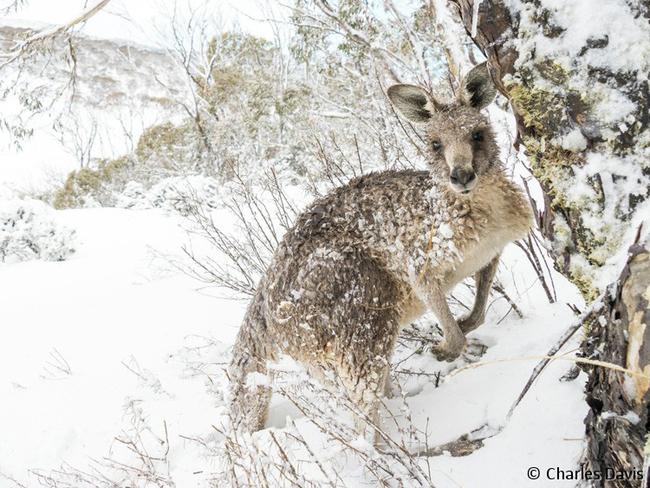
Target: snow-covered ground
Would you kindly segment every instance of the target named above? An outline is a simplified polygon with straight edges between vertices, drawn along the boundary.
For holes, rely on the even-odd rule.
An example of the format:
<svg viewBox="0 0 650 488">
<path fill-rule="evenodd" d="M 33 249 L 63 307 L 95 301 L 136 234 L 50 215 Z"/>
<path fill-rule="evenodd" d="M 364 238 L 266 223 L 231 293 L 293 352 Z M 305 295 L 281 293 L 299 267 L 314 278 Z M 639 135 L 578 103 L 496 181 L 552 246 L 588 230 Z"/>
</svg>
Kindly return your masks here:
<svg viewBox="0 0 650 488">
<path fill-rule="evenodd" d="M 2 313 L 2 340 L 0 344 L 0 486 L 13 486 L 9 478 L 28 486 L 38 486 L 35 471 L 42 474 L 62 467 L 90 472 L 107 458 L 120 459 L 124 456 L 123 441 L 137 432 L 158 436 L 168 459 L 169 478 L 179 486 L 203 486 L 219 463 L 191 438 L 210 438 L 222 404 L 216 383 L 225 351 L 233 341 L 247 303 L 216 297 L 169 264 L 169 256 L 179 255 L 187 237 L 179 225 L 178 218 L 156 210 L 84 209 L 56 212 L 59 222 L 76 230 L 76 253 L 67 261 L 0 264 L 0 309 Z M 544 354 L 574 319 L 565 303 L 549 304 L 518 249 L 510 245 L 499 275 L 524 314 L 523 320 L 511 313 L 497 325 L 509 307 L 503 300 L 497 300 L 490 309 L 486 324 L 472 334 L 473 339 L 489 347 L 480 360 L 484 365 L 452 374 L 436 388 L 431 378 L 422 375 L 403 383 L 413 424 L 428 431 L 428 446 L 441 445 L 479 428 L 501 432 L 484 441 L 484 446 L 465 458 L 443 455 L 429 458 L 430 473 L 436 487 L 527 487 L 527 467 L 574 469 L 581 455 L 585 406 L 582 395 L 583 377 L 565 383 L 560 380 L 572 363 L 556 361 L 543 374 L 505 426 L 505 415 L 524 385 L 536 360 L 519 360 Z M 323 436 L 298 415 L 297 427 L 329 463 L 340 461 Z M 424 354 L 409 359 L 399 367 L 431 374 L 464 365 L 462 361 L 450 366 Z M 275 401 L 269 424 L 282 428 L 286 413 L 297 414 L 281 401 Z M 556 276 L 556 286 L 564 301 L 579 303 L 578 294 Z M 400 399 L 390 399 L 386 405 L 399 419 Z M 364 486 L 349 467 L 348 486 Z M 384 411 L 386 429 L 396 433 L 388 414 Z M 552 486 L 574 486 L 572 481 L 557 482 Z M 576 348 L 578 336 L 566 349 Z"/>
<path fill-rule="evenodd" d="M 166 419 L 173 435 L 181 432 L 200 419 L 209 427 L 215 401 L 206 394 L 202 381 L 183 377 L 183 366 L 173 357 L 193 336 L 220 337 L 227 343 L 233 340 L 244 304 L 236 301 L 218 301 L 196 290 L 197 284 L 179 273 L 169 273 L 159 264 L 155 252 L 177 252 L 183 237 L 173 220 L 153 211 L 144 212 L 107 209 L 89 209 L 60 212 L 60 221 L 77 231 L 77 251 L 71 260 L 63 262 L 34 261 L 1 266 L 0 303 L 2 322 L 0 393 L 2 404 L 0 416 L 0 472 L 24 480 L 28 469 L 52 469 L 64 462 L 81 467 L 91 458 L 107 455 L 125 419 L 125 407 L 148 393 L 146 382 L 138 375 L 149 369 L 162 379 L 159 394 L 176 403 L 172 411 L 158 411 L 161 422 Z"/>
</svg>

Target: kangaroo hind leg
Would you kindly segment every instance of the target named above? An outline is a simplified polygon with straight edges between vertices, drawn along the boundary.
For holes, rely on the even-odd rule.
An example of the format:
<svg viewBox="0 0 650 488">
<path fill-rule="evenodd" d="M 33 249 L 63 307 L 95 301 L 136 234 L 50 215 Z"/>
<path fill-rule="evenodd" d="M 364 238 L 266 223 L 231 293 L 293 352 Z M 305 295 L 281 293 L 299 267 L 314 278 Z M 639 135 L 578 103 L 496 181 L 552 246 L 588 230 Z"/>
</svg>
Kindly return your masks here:
<svg viewBox="0 0 650 488">
<path fill-rule="evenodd" d="M 337 273 L 340 278 L 335 286 L 340 287 L 344 286 L 345 290 L 331 290 L 333 294 L 342 297 L 330 306 L 330 326 L 334 328 L 332 336 L 336 337 L 334 354 L 337 374 L 353 404 L 355 412 L 354 418 L 356 431 L 370 442 L 377 443 L 379 437 L 376 430 L 379 419 L 379 407 L 390 368 L 390 361 L 399 332 L 405 291 L 394 278 L 372 259 L 363 255 L 356 255 L 349 268 L 339 266 Z"/>
</svg>

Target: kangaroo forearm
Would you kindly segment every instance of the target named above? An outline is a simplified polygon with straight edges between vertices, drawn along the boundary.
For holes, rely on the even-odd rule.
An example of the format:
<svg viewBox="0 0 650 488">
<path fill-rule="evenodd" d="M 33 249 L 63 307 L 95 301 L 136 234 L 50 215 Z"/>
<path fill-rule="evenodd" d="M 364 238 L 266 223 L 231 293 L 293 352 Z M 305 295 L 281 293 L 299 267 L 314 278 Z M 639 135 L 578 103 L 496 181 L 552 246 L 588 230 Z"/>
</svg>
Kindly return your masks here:
<svg viewBox="0 0 650 488">
<path fill-rule="evenodd" d="M 463 333 L 466 334 L 481 325 L 484 319 L 488 299 L 491 287 L 498 265 L 500 255 L 497 255 L 491 262 L 475 274 L 476 290 L 476 295 L 474 305 L 470 314 L 458 321 L 459 325 Z"/>
</svg>

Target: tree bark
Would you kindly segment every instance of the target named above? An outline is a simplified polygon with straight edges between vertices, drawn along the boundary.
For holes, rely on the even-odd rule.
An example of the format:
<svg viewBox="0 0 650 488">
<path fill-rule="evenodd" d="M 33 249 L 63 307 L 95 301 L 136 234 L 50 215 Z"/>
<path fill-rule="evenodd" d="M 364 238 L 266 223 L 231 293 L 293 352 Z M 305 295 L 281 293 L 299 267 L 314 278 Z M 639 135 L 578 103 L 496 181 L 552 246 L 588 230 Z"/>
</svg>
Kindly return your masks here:
<svg viewBox="0 0 650 488">
<path fill-rule="evenodd" d="M 642 486 L 642 477 L 648 487 L 648 466 L 644 467 L 644 448 L 650 420 L 649 410 L 650 402 L 649 380 L 647 376 L 650 372 L 650 317 L 650 253 L 648 247 L 637 244 L 632 246 L 629 259 L 618 281 L 606 291 L 599 314 L 601 320 L 594 321 L 584 344 L 582 354 L 590 359 L 602 360 L 625 367 L 634 374 L 624 374 L 602 367 L 590 367 L 586 391 L 586 400 L 590 408 L 585 422 L 588 441 L 587 457 L 593 470 L 612 475 L 616 473 L 629 473 L 633 479 L 627 480 L 613 480 L 596 486 L 631 487 Z"/>
<path fill-rule="evenodd" d="M 650 69 L 650 56 L 630 54 L 635 45 L 650 51 L 650 0 L 602 1 L 591 6 L 605 11 L 616 6 L 616 18 L 586 23 L 579 15 L 580 0 L 569 2 L 564 10 L 555 11 L 547 0 L 450 0 L 468 33 L 487 58 L 491 74 L 500 92 L 510 100 L 517 122 L 517 143 L 524 145 L 532 170 L 544 192 L 543 210 L 535 209 L 540 231 L 547 241 L 556 269 L 577 285 L 588 302 L 600 296 L 599 320 L 586 333 L 582 356 L 628 369 L 628 374 L 600 366 L 588 366 L 587 400 L 590 410 L 585 422 L 588 445 L 586 460 L 592 470 L 637 471 L 648 480 L 648 440 L 650 397 L 648 392 L 650 369 L 650 255 L 647 242 L 636 232 L 648 212 L 648 198 L 650 191 L 650 90 L 647 74 Z M 634 479 L 593 481 L 596 487 L 640 487 L 645 481 L 634 475 Z M 607 287 L 617 263 L 623 269 L 618 279 Z M 620 259 L 633 241 L 627 262 Z M 613 36 L 608 24 L 621 24 Z M 619 44 L 620 39 L 628 40 L 627 51 Z M 572 29 L 590 34 L 581 38 Z M 479 2 L 476 18 L 475 2 Z"/>
</svg>

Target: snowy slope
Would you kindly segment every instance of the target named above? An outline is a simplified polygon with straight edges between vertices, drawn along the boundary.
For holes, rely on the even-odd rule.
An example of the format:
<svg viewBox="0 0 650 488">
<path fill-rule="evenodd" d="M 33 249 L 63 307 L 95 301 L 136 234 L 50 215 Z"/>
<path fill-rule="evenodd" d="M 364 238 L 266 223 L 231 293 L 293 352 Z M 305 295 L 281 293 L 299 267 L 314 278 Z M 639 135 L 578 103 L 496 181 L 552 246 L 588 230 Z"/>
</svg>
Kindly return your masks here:
<svg viewBox="0 0 650 488">
<path fill-rule="evenodd" d="M 61 221 L 78 232 L 77 253 L 68 261 L 53 263 L 37 261 L 0 265 L 0 306 L 3 322 L 0 350 L 0 433 L 0 486 L 13 486 L 10 478 L 29 486 L 38 486 L 37 473 L 64 479 L 63 473 L 51 474 L 52 469 L 100 471 L 108 476 L 125 476 L 112 464 L 115 460 L 136 465 L 137 457 L 124 446 L 124 439 L 140 438 L 152 456 L 165 454 L 165 486 L 205 486 L 219 469 L 219 441 L 212 427 L 222 414 L 220 393 L 225 382 L 220 371 L 245 309 L 246 302 L 215 298 L 173 267 L 164 256 L 177 255 L 187 238 L 175 217 L 151 210 L 86 209 L 56 212 Z M 476 486 L 526 486 L 526 470 L 529 466 L 574 468 L 582 451 L 583 420 L 586 410 L 582 396 L 583 377 L 570 382 L 559 382 L 572 363 L 559 361 L 551 365 L 518 408 L 509 423 L 504 426 L 506 412 L 519 393 L 536 361 L 512 360 L 544 354 L 572 321 L 572 314 L 565 304 L 546 305 L 543 293 L 529 273 L 520 251 L 511 245 L 499 276 L 526 316 L 521 320 L 511 313 L 499 324 L 509 305 L 498 299 L 489 310 L 487 323 L 472 334 L 473 339 L 489 347 L 481 359 L 486 365 L 458 372 L 435 387 L 430 376 L 400 377 L 412 420 L 405 419 L 399 397 L 387 401 L 388 411 L 383 410 L 384 425 L 391 435 L 399 436 L 389 411 L 401 426 L 411 423 L 428 434 L 428 446 L 441 445 L 478 428 L 501 432 L 484 441 L 484 446 L 467 457 L 437 456 L 427 459 L 431 477 L 437 487 Z M 297 417 L 297 426 L 326 465 L 339 466 L 348 486 L 360 486 L 365 475 L 345 461 L 348 457 L 280 398 L 274 402 L 270 424 L 283 429 L 287 413 Z M 430 373 L 451 370 L 466 363 L 439 363 L 425 353 L 399 364 L 399 368 Z M 556 277 L 561 297 L 578 302 L 578 295 Z M 255 435 L 262 446 L 269 430 Z M 73 486 L 95 486 L 77 481 Z M 575 486 L 568 481 L 553 486 Z M 576 348 L 576 340 L 566 348 Z"/>
<path fill-rule="evenodd" d="M 0 419 L 0 472 L 24 479 L 28 469 L 52 469 L 64 462 L 83 467 L 90 458 L 107 455 L 125 419 L 125 406 L 147 392 L 143 380 L 128 369 L 149 368 L 159 374 L 164 373 L 162 388 L 172 388 L 180 403 L 175 407 L 174 418 L 167 419 L 175 428 L 199 418 L 209 424 L 214 402 L 205 392 L 202 382 L 181 378 L 182 365 L 170 364 L 169 355 L 181 348 L 188 334 L 217 335 L 230 343 L 234 335 L 244 305 L 240 302 L 220 302 L 195 290 L 197 284 L 176 273 L 166 272 L 152 252 L 152 246 L 159 251 L 177 251 L 182 235 L 173 221 L 157 213 L 100 209 L 61 212 L 61 220 L 78 231 L 77 253 L 70 261 L 53 263 L 36 261 L 0 266 L 0 305 L 3 327 L 0 349 L 0 396 L 2 400 Z"/>
</svg>

